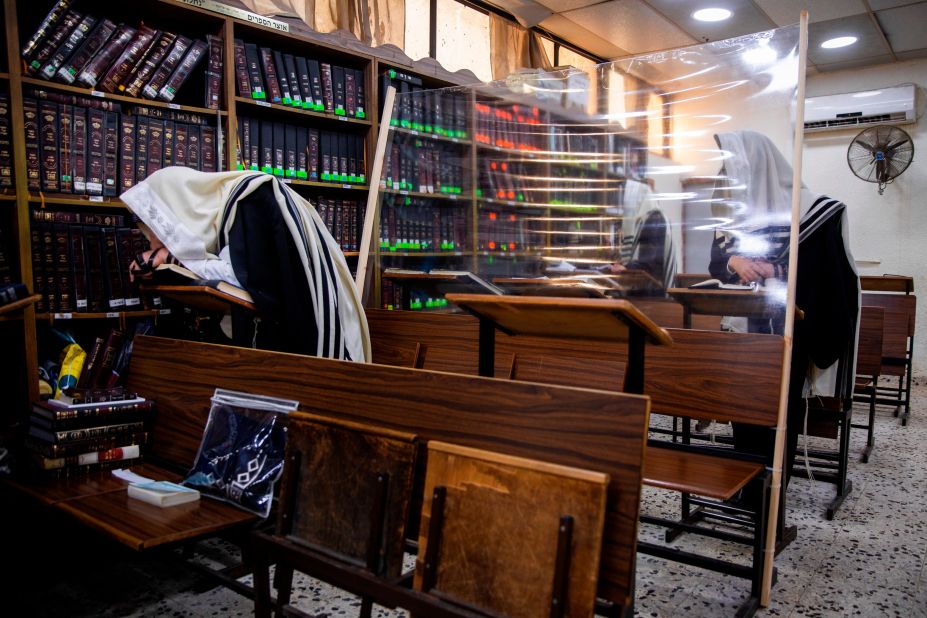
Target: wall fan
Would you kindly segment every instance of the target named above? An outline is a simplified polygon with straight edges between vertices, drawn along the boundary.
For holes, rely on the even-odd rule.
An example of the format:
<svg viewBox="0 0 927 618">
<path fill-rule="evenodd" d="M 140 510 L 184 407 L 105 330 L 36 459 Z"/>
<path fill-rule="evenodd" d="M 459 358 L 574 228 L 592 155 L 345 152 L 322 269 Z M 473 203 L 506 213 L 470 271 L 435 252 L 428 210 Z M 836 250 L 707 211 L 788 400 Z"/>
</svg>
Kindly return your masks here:
<svg viewBox="0 0 927 618">
<path fill-rule="evenodd" d="M 848 148 L 847 159 L 850 168 L 857 177 L 865 181 L 878 184 L 878 191 L 881 196 L 885 187 L 908 168 L 913 158 L 914 146 L 909 134 L 897 127 L 889 125 L 879 125 L 864 129 L 853 140 Z"/>
</svg>

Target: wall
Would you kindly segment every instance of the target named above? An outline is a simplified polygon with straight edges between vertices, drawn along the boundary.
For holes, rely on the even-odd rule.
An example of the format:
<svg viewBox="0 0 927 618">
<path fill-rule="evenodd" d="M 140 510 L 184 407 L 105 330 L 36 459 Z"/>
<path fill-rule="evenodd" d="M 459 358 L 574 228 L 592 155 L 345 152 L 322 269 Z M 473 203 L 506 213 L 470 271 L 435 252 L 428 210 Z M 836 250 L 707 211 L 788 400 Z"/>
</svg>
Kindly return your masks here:
<svg viewBox="0 0 927 618">
<path fill-rule="evenodd" d="M 876 185 L 857 179 L 849 169 L 846 159 L 847 148 L 859 129 L 806 134 L 804 139 L 803 180 L 813 192 L 824 193 L 846 202 L 849 214 L 851 246 L 860 274 L 881 274 L 886 273 L 912 275 L 915 280 L 915 291 L 923 297 L 918 306 L 914 358 L 914 375 L 927 373 L 927 241 L 927 120 L 925 116 L 927 77 L 927 60 L 917 60 L 810 76 L 807 81 L 807 97 L 913 83 L 917 85 L 918 124 L 901 126 L 914 139 L 914 159 L 908 169 L 879 196 Z"/>
</svg>

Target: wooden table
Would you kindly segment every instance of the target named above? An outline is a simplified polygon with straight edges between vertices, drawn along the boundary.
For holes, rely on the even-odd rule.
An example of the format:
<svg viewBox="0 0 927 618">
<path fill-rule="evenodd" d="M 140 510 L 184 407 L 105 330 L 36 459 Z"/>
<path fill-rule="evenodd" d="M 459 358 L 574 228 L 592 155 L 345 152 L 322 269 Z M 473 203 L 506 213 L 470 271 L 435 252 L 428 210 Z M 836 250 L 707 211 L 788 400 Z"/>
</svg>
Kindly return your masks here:
<svg viewBox="0 0 927 618">
<path fill-rule="evenodd" d="M 558 298 L 521 296 L 494 296 L 474 294 L 448 294 L 446 299 L 479 318 L 479 376 L 494 376 L 495 334 L 497 329 L 509 335 L 526 335 L 544 337 L 562 337 L 590 341 L 628 342 L 628 355 L 623 390 L 630 393 L 642 393 L 644 382 L 644 347 L 647 340 L 656 345 L 672 345 L 672 339 L 667 331 L 658 326 L 627 300 L 613 299 Z"/>
<path fill-rule="evenodd" d="M 783 300 L 766 291 L 710 289 L 671 288 L 666 292 L 684 307 L 683 327 L 687 329 L 692 328 L 692 314 L 729 316 L 766 319 L 784 317 L 786 305 Z"/>
</svg>

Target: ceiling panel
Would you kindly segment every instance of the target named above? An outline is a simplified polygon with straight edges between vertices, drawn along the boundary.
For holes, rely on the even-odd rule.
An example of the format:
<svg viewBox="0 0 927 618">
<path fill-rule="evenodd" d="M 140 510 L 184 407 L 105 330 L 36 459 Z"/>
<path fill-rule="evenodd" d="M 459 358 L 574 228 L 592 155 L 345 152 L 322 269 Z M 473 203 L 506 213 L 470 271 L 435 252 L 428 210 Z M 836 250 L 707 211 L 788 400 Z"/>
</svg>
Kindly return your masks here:
<svg viewBox="0 0 927 618">
<path fill-rule="evenodd" d="M 831 20 L 866 12 L 862 0 L 753 0 L 756 4 L 780 26 L 798 23 L 801 10 L 808 9 L 810 20 L 814 22 Z"/>
<path fill-rule="evenodd" d="M 571 12 L 567 14 L 569 19 L 584 27 L 597 33 L 601 37 L 634 54 L 694 44 L 695 40 L 638 0 L 613 0 L 605 3 Z"/>
<path fill-rule="evenodd" d="M 550 9 L 555 13 L 561 13 L 565 11 L 570 11 L 574 9 L 587 7 L 591 5 L 598 4 L 602 0 L 534 0 L 538 3 Z"/>
<path fill-rule="evenodd" d="M 877 11 L 892 8 L 908 5 L 920 3 L 921 0 L 869 0 L 870 7 L 873 11 Z"/>
<path fill-rule="evenodd" d="M 925 25 L 927 25 L 927 2 L 915 4 L 889 10 L 878 11 L 876 15 L 894 51 L 899 52 L 927 47 L 927 33 L 925 33 Z"/>
<path fill-rule="evenodd" d="M 581 26 L 565 17 L 554 15 L 540 23 L 542 27 L 579 47 L 595 54 L 603 58 L 613 58 L 628 55 L 628 51 L 603 38 L 597 34 Z"/>
<path fill-rule="evenodd" d="M 896 53 L 897 58 L 900 60 L 911 60 L 916 59 L 927 58 L 927 47 L 922 49 L 909 51 L 904 52 Z"/>
<path fill-rule="evenodd" d="M 828 64 L 817 64 L 816 66 L 819 72 L 826 72 L 849 69 L 881 64 L 891 63 L 894 60 L 890 54 L 883 54 L 874 56 L 860 57 L 840 62 Z"/>
<path fill-rule="evenodd" d="M 720 22 L 703 22 L 696 20 L 691 16 L 692 12 L 704 5 L 686 0 L 646 0 L 649 5 L 662 13 L 700 41 L 714 41 L 776 28 L 776 23 L 771 21 L 749 0 L 714 0 L 706 3 L 713 7 L 725 8 L 733 12 L 730 18 Z"/>
<path fill-rule="evenodd" d="M 856 16 L 809 24 L 809 44 L 808 57 L 815 65 L 830 64 L 850 61 L 890 53 L 872 22 L 867 14 L 856 15 Z M 854 36 L 858 39 L 856 43 L 846 47 L 835 49 L 824 49 L 820 47 L 821 43 L 829 39 L 840 36 Z"/>
</svg>

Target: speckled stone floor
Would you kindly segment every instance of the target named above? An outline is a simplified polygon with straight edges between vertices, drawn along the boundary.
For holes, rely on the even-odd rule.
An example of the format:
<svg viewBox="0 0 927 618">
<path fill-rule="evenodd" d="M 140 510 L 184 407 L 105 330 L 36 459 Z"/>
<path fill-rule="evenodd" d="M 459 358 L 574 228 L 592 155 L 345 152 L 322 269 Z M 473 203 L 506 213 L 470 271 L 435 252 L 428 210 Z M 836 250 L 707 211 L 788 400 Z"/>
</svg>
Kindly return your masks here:
<svg viewBox="0 0 927 618">
<path fill-rule="evenodd" d="M 835 490 L 832 485 L 795 478 L 788 491 L 788 523 L 798 525 L 798 538 L 777 557 L 778 578 L 769 607 L 759 611 L 758 616 L 828 617 L 833 616 L 876 616 L 927 617 L 927 442 L 927 385 L 918 379 L 910 423 L 904 428 L 887 407 L 879 409 L 876 421 L 876 448 L 868 465 L 857 462 L 866 438 L 860 429 L 852 432 L 850 477 L 854 487 L 833 521 L 826 521 L 823 513 Z M 182 561 L 178 550 L 140 556 L 124 550 L 60 519 L 41 520 L 42 513 L 27 514 L 33 525 L 48 526 L 48 537 L 0 548 L 0 614 L 7 616 L 175 616 L 179 617 L 246 616 L 252 614 L 252 602 L 198 574 Z M 637 570 L 637 615 L 648 617 L 708 617 L 732 615 L 750 590 L 748 581 L 640 555 Z M 293 599 L 300 609 L 336 616 L 356 616 L 359 600 L 306 577 L 296 576 Z M 748 554 L 744 547 L 685 534 L 676 545 L 747 563 Z M 645 513 L 672 515 L 678 511 L 678 499 L 674 494 L 644 488 L 642 508 Z M 206 564 L 221 564 L 232 558 L 232 548 L 220 541 L 200 544 L 204 554 L 196 559 Z M 662 532 L 653 526 L 641 526 L 641 538 L 660 538 Z M 384 617 L 404 614 L 377 608 L 373 615 Z M 866 411 L 857 405 L 857 419 Z"/>
</svg>

